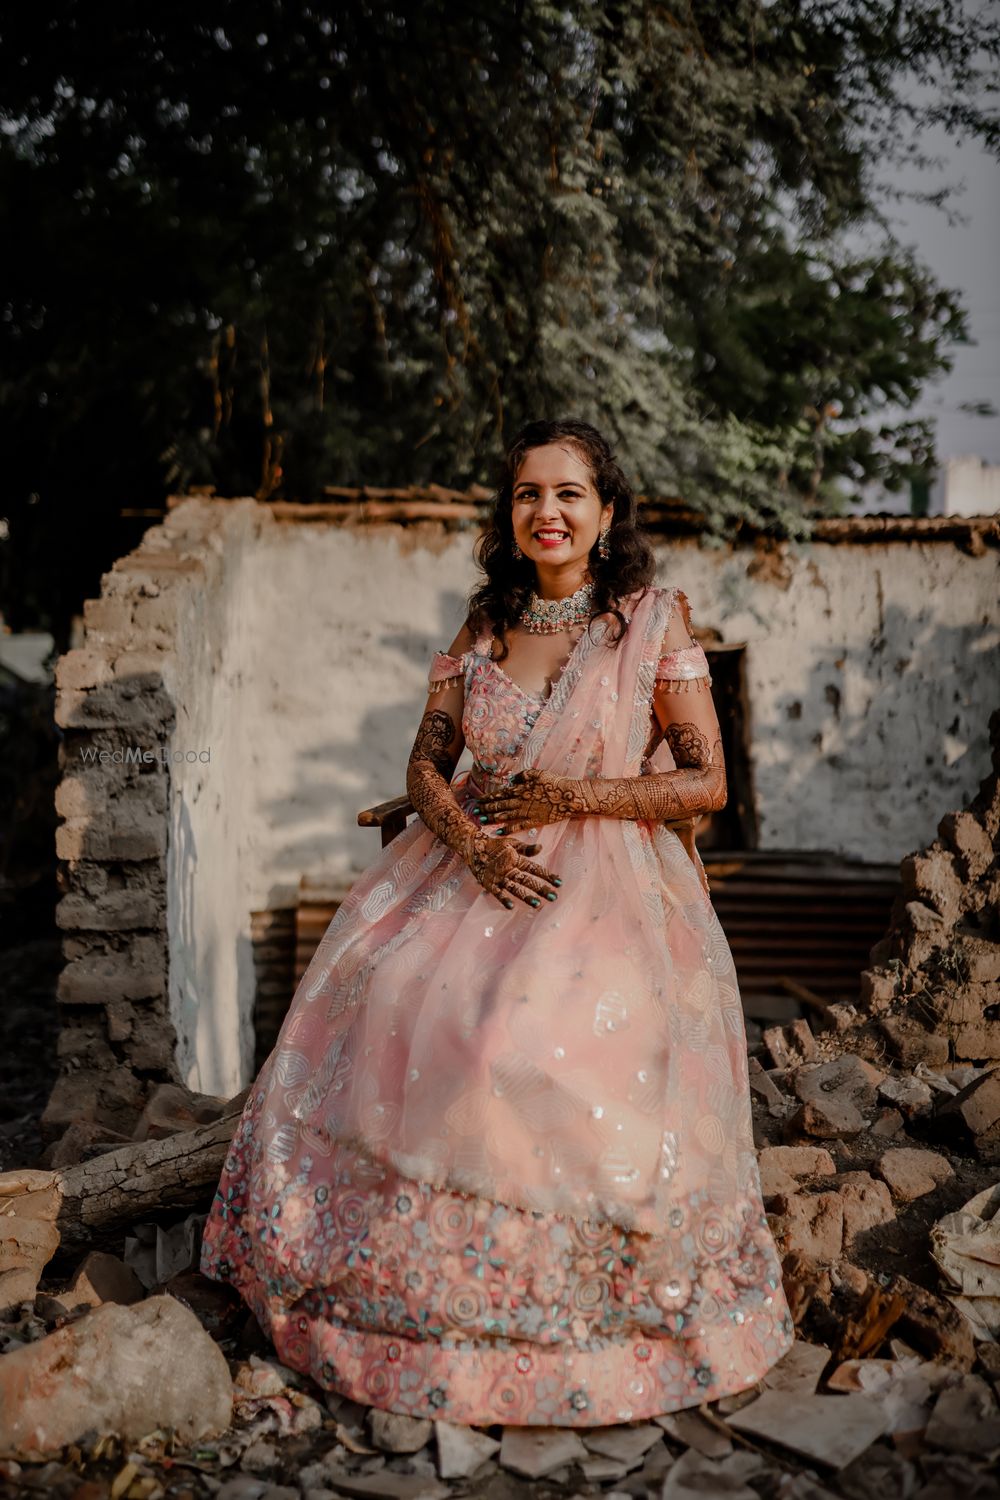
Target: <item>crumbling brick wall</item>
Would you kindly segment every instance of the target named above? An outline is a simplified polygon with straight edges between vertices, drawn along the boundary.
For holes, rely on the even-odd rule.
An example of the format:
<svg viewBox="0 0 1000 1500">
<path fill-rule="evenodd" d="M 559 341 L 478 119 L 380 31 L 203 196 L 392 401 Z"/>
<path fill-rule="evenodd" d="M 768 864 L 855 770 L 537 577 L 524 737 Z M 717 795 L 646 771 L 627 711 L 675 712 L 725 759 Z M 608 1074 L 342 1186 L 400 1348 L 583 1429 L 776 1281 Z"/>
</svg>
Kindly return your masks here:
<svg viewBox="0 0 1000 1500">
<path fill-rule="evenodd" d="M 901 864 L 901 891 L 896 901 L 890 931 L 871 953 L 875 965 L 862 975 L 862 1012 L 876 1018 L 892 1054 L 907 1067 L 923 1062 L 932 1067 L 951 1062 L 981 1062 L 1000 1059 L 1000 772 L 1000 708 L 990 719 L 993 766 L 968 808 L 943 816 L 936 839 L 927 847 L 906 857 Z"/>
<path fill-rule="evenodd" d="M 119 561 L 104 579 L 101 598 L 85 601 L 83 646 L 64 654 L 56 668 L 56 721 L 63 731 L 56 805 L 61 820 L 56 843 L 62 896 L 56 911 L 66 964 L 57 985 L 62 1027 L 59 1045 L 60 1075 L 43 1116 L 42 1129 L 50 1140 L 77 1121 L 128 1134 L 153 1087 L 179 1078 L 175 1058 L 176 1037 L 168 1007 L 167 898 L 167 842 L 170 765 L 163 753 L 175 725 L 176 710 L 169 680 L 176 621 L 196 588 L 210 586 L 214 554 L 189 537 L 174 547 L 169 524 L 147 534 L 143 546 Z"/>
</svg>

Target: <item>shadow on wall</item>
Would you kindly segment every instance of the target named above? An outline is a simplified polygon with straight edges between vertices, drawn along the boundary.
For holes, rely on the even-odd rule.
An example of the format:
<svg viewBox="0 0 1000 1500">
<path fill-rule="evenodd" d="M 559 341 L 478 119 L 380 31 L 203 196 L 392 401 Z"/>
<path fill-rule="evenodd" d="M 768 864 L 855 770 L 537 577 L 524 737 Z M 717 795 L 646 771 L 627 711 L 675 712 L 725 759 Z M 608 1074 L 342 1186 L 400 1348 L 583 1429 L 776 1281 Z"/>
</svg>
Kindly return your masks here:
<svg viewBox="0 0 1000 1500">
<path fill-rule="evenodd" d="M 265 800 L 261 806 L 274 827 L 288 832 L 274 849 L 275 864 L 305 873 L 325 866 L 322 853 L 317 854 L 316 809 L 336 796 L 343 804 L 351 792 L 345 820 L 353 828 L 357 811 L 404 792 L 407 759 L 418 728 L 426 692 L 423 684 L 414 694 L 370 707 L 363 716 L 358 734 L 350 739 L 330 737 L 299 753 L 294 795 Z M 403 632 L 388 630 L 379 637 L 380 646 L 397 653 L 407 681 L 417 667 L 425 681 L 434 652 L 450 645 L 465 614 L 466 595 L 453 590 L 441 596 L 440 627 L 436 632 Z M 375 859 L 380 850 L 377 830 L 359 830 L 351 849 L 363 851 L 353 862 L 358 873 Z M 397 772 L 394 784 L 386 785 L 384 771 L 366 753 L 367 746 L 393 746 Z M 303 823 L 310 824 L 309 833 L 298 837 L 296 829 Z M 336 719 L 336 704 L 330 705 L 329 718 Z M 469 752 L 463 752 L 463 766 Z"/>
<path fill-rule="evenodd" d="M 951 627 L 930 623 L 893 605 L 880 616 L 880 628 L 865 654 L 832 645 L 824 648 L 775 701 L 776 715 L 764 723 L 751 700 L 751 751 L 760 810 L 762 846 L 852 854 L 862 849 L 867 860 L 894 862 L 932 837 L 943 809 L 966 804 L 990 766 L 988 719 L 993 703 L 990 660 L 1000 636 L 990 623 Z"/>
</svg>

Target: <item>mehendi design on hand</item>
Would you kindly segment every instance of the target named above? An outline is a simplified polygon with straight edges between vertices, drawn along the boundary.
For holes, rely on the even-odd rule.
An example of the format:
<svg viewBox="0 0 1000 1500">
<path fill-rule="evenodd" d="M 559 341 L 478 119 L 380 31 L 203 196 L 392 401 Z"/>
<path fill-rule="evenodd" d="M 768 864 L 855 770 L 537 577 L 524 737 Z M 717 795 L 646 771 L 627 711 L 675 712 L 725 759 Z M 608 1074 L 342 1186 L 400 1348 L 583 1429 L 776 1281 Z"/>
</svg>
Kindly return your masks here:
<svg viewBox="0 0 1000 1500">
<path fill-rule="evenodd" d="M 453 717 L 442 709 L 428 710 L 421 721 L 407 765 L 406 786 L 411 803 L 425 825 L 465 861 L 478 882 L 509 909 L 515 896 L 533 907 L 541 906 L 541 897 L 555 899 L 554 885 L 562 884 L 559 878 L 529 857 L 540 850 L 539 844 L 525 844 L 484 834 L 480 825 L 461 809 L 449 782 L 460 753 L 460 733 Z"/>
<path fill-rule="evenodd" d="M 666 734 L 678 768 L 672 771 L 628 778 L 562 778 L 532 768 L 518 773 L 509 788 L 479 800 L 482 812 L 511 832 L 577 816 L 598 815 L 641 821 L 681 821 L 724 807 L 728 795 L 721 738 L 709 749 L 707 737 L 693 724 L 670 725 Z"/>
</svg>

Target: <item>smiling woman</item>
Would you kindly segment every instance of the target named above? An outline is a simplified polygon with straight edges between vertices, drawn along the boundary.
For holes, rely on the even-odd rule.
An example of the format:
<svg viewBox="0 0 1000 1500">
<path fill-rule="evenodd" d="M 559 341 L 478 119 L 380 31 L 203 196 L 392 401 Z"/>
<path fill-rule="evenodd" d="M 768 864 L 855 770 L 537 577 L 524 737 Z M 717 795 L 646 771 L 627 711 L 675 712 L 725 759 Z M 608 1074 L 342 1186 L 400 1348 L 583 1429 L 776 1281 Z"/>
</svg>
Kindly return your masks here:
<svg viewBox="0 0 1000 1500">
<path fill-rule="evenodd" d="M 698 1405 L 754 1384 L 791 1344 L 792 1328 L 762 1202 L 752 1135 L 743 1018 L 732 957 L 708 897 L 690 819 L 725 802 L 725 775 L 708 672 L 679 586 L 654 587 L 652 553 L 636 526 L 634 496 L 602 436 L 583 422 L 531 423 L 507 455 L 491 524 L 477 546 L 485 578 L 454 641 L 431 661 L 427 705 L 408 760 L 407 789 L 420 818 L 385 847 L 338 910 L 299 986 L 275 1047 L 250 1092 L 205 1231 L 202 1271 L 238 1286 L 285 1361 L 332 1389 L 388 1410 L 470 1424 L 606 1425 Z M 471 771 L 454 774 L 466 743 L 474 755 Z"/>
</svg>

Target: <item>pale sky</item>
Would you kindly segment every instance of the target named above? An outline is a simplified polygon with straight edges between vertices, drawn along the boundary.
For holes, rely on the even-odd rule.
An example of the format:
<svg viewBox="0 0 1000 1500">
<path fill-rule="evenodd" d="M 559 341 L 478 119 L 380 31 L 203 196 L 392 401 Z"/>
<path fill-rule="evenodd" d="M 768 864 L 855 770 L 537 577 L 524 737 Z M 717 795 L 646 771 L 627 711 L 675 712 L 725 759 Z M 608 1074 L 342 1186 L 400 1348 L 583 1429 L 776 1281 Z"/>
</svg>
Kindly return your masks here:
<svg viewBox="0 0 1000 1500">
<path fill-rule="evenodd" d="M 932 269 L 941 285 L 958 290 L 967 309 L 971 344 L 953 346 L 954 368 L 927 388 L 915 414 L 936 417 L 939 459 L 974 453 L 992 463 L 1000 463 L 1000 162 L 975 143 L 955 144 L 939 128 L 925 132 L 924 146 L 928 154 L 945 158 L 948 166 L 937 172 L 899 178 L 899 187 L 934 188 L 946 182 L 964 182 L 964 191 L 956 194 L 952 204 L 968 222 L 950 227 L 944 211 L 910 203 L 890 205 L 895 231 L 902 242 L 916 247 L 920 259 Z M 989 418 L 966 415 L 959 408 L 963 401 L 990 400 L 998 415 Z"/>
</svg>

